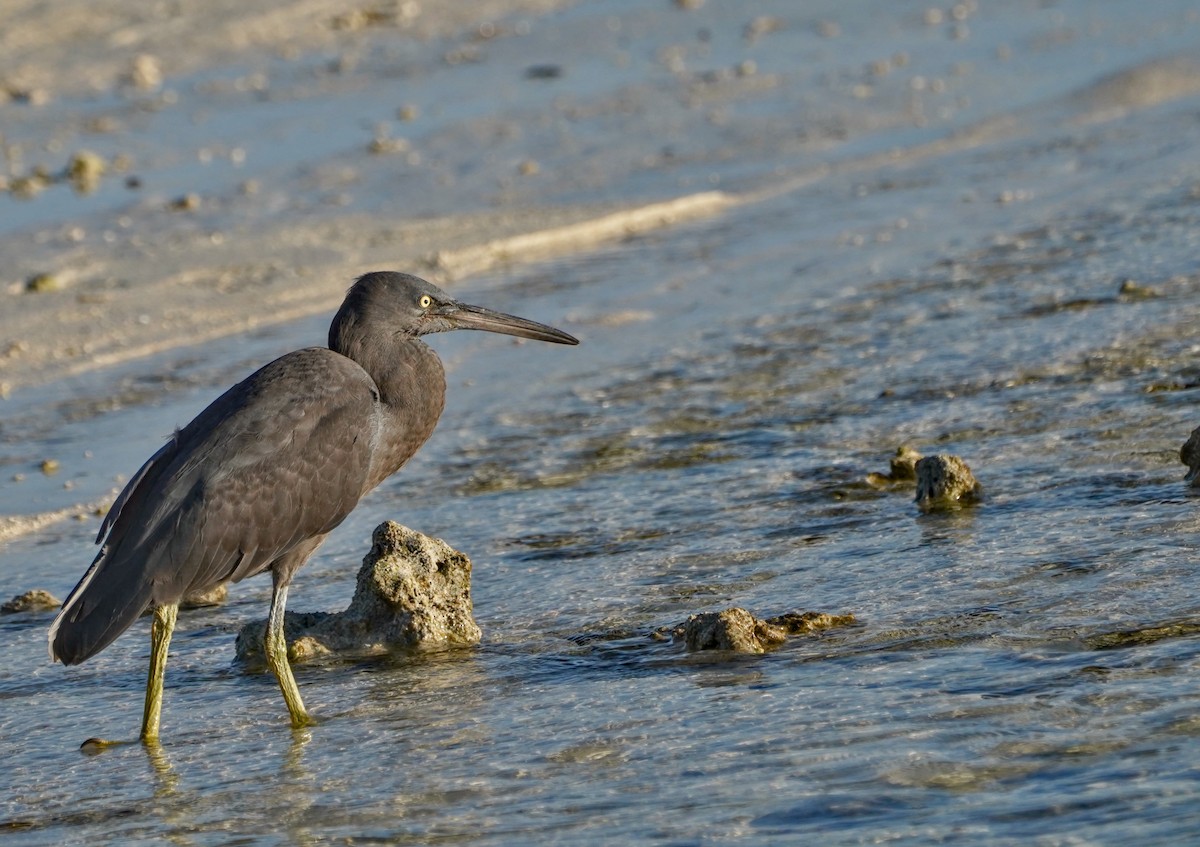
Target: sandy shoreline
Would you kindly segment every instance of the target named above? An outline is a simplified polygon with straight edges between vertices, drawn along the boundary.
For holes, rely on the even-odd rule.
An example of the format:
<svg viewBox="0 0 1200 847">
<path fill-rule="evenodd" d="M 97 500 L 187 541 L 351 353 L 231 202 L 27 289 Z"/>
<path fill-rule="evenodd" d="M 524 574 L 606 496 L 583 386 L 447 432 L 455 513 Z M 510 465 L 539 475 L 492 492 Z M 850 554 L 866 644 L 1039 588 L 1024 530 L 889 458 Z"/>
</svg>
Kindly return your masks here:
<svg viewBox="0 0 1200 847">
<path fill-rule="evenodd" d="M 8 348 L 0 352 L 0 394 L 178 348 L 334 310 L 353 277 L 373 269 L 403 269 L 447 284 L 498 265 L 537 260 L 719 212 L 734 201 L 725 194 L 710 192 L 628 209 L 585 208 L 486 213 L 426 221 L 383 221 L 352 216 L 321 223 L 292 223 L 274 232 L 234 232 L 215 245 L 202 234 L 152 256 L 97 256 L 89 249 L 61 257 L 55 290 L 34 292 L 18 281 L 8 287 L 8 306 L 0 317 L 0 338 L 7 339 Z M 107 281 L 121 279 L 119 288 Z"/>
<path fill-rule="evenodd" d="M 483 204 L 435 217 L 367 214 L 350 209 L 334 214 L 273 213 L 268 198 L 205 196 L 202 213 L 170 212 L 161 199 L 132 196 L 119 216 L 67 217 L 0 239 L 0 398 L 19 390 L 162 352 L 332 310 L 355 275 L 371 269 L 391 268 L 421 273 L 445 283 L 503 265 L 544 258 L 721 211 L 729 202 L 720 192 L 695 191 L 662 200 L 614 201 L 603 198 L 567 205 L 525 201 Z M 145 11 L 138 3 L 107 2 L 82 10 L 66 3 L 26 4 L 12 11 L 0 40 L 0 84 L 13 133 L 8 147 L 10 183 L 51 150 L 50 160 L 62 161 L 88 134 L 78 129 L 91 97 L 126 98 L 133 111 L 123 132 L 131 146 L 138 141 L 137 114 L 182 74 L 316 54 L 352 56 L 379 43 L 494 37 L 489 22 L 517 15 L 535 17 L 568 5 L 558 0 L 494 0 L 484 3 L 394 3 L 369 11 L 347 11 L 346 5 L 320 0 L 296 3 L 180 4 Z M 284 186 L 287 204 L 298 207 L 325 188 L 319 166 L 307 186 Z M 150 57 L 151 79 L 139 81 L 130 75 L 140 57 Z M 41 200 L 0 197 L 16 214 Z M 344 167 L 362 171 L 368 157 L 361 151 Z"/>
<path fill-rule="evenodd" d="M 516 234 L 596 217 L 597 210 L 516 210 L 421 220 L 383 220 L 350 214 L 317 222 L 292 215 L 242 228 L 230 221 L 213 228 L 178 214 L 173 221 L 156 204 L 142 202 L 114 221 L 68 221 L 0 239 L 0 259 L 6 269 L 0 280 L 0 395 L 175 347 L 221 337 L 331 309 L 356 273 L 382 266 L 426 271 L 433 252 L 475 247 Z M 53 120 L 45 113 L 61 100 L 76 99 L 85 107 L 89 95 L 117 92 L 135 84 L 129 73 L 141 56 L 162 76 L 142 83 L 155 91 L 181 74 L 230 65 L 252 66 L 264 56 L 293 57 L 316 51 L 363 50 L 377 37 L 426 40 L 451 36 L 513 13 L 536 15 L 564 5 L 544 0 L 494 0 L 484 3 L 398 3 L 373 13 L 348 11 L 345 4 L 312 0 L 296 3 L 184 3 L 148 8 L 136 3 L 110 2 L 81 7 L 65 2 L 20 4 L 7 12 L 0 47 L 0 82 L 11 131 L 27 121 L 36 137 L 39 121 L 50 124 L 48 149 L 55 149 Z M 8 143 L 10 178 L 38 146 Z M 28 281 L 41 276 L 40 290 L 32 291 Z"/>
<path fill-rule="evenodd" d="M 349 212 L 330 217 L 292 217 L 247 228 L 232 225 L 213 231 L 186 220 L 150 241 L 138 236 L 136 217 L 106 245 L 76 244 L 70 230 L 47 230 L 32 251 L 26 238 L 0 239 L 0 264 L 10 269 L 0 313 L 0 399 L 15 390 L 153 355 L 173 348 L 213 340 L 334 310 L 353 277 L 372 269 L 396 269 L 423 274 L 443 285 L 496 268 L 589 249 L 626 237 L 719 214 L 737 206 L 805 188 L 833 172 L 867 171 L 910 163 L 1022 133 L 1022 115 L 1007 115 L 935 141 L 786 174 L 773 183 L 742 192 L 703 191 L 639 205 L 590 204 L 571 207 L 511 207 L 431 218 L 392 218 Z M 1057 103 L 1043 104 L 1035 112 L 1052 112 L 1063 125 L 1105 121 L 1187 95 L 1200 88 L 1200 62 L 1174 59 L 1131 69 Z M 28 280 L 48 271 L 52 290 L 32 290 Z M 142 208 L 137 215 L 161 231 L 160 213 Z"/>
<path fill-rule="evenodd" d="M 138 56 L 150 56 L 161 75 L 168 78 L 219 65 L 256 62 L 264 56 L 294 57 L 306 52 L 356 50 L 374 33 L 386 30 L 420 41 L 447 37 L 514 14 L 540 15 L 570 4 L 564 0 L 483 0 L 479 2 L 392 2 L 364 9 L 333 0 L 202 2 L 196 0 L 151 4 L 111 0 L 83 5 L 60 0 L 5 3 L 5 26 L 0 34 L 0 81 L 6 97 L 43 99 L 85 94 L 132 84 Z"/>
</svg>

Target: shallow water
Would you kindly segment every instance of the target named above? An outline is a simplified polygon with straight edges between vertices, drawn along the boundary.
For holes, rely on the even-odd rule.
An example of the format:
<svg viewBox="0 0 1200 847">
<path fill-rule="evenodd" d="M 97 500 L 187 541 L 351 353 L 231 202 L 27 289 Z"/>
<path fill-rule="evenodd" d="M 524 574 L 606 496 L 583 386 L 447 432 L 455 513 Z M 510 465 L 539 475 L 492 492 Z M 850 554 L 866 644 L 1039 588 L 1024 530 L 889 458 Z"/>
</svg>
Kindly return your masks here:
<svg viewBox="0 0 1200 847">
<path fill-rule="evenodd" d="M 161 752 L 126 745 L 93 757 L 76 751 L 87 736 L 134 737 L 145 671 L 145 623 L 86 665 L 65 670 L 45 660 L 46 614 L 2 617 L 0 826 L 12 844 L 87 843 L 790 843 L 807 836 L 829 843 L 1180 844 L 1200 828 L 1199 609 L 1190 592 L 1200 522 L 1176 452 L 1195 425 L 1199 131 L 1195 93 L 1098 121 L 1085 86 L 1130 65 L 1197 45 L 1200 29 L 1182 4 L 1161 4 L 1159 19 L 1133 17 L 1124 4 L 989 5 L 971 23 L 970 114 L 906 132 L 854 122 L 844 147 L 751 146 L 745 159 L 702 154 L 694 168 L 757 189 L 773 166 L 782 181 L 824 163 L 825 175 L 712 220 L 460 287 L 462 298 L 559 324 L 584 342 L 572 351 L 465 332 L 432 340 L 447 362 L 450 392 L 442 426 L 410 466 L 368 498 L 297 577 L 289 600 L 296 610 L 344 607 L 373 525 L 388 517 L 443 538 L 472 557 L 481 647 L 452 653 L 300 666 L 297 678 L 320 725 L 291 734 L 273 679 L 232 665 L 234 631 L 265 612 L 270 585 L 261 578 L 234 587 L 228 605 L 182 614 L 169 670 Z M 7 402 L 0 462 L 26 479 L 0 488 L 6 510 L 49 510 L 100 497 L 223 387 L 277 352 L 322 340 L 324 318 L 12 396 Z M 863 72 L 859 57 L 909 49 L 916 65 L 954 47 L 915 4 L 897 4 L 893 18 L 842 20 L 840 41 L 815 43 L 802 58 L 763 35 L 760 65 L 812 60 L 787 78 L 795 91 L 745 103 L 784 124 L 787 106 L 824 96 L 819 77 Z M 764 657 L 692 654 L 651 634 L 694 613 L 734 605 L 765 615 L 801 608 L 855 614 L 858 625 L 792 641 Z M 982 506 L 950 514 L 920 515 L 910 489 L 876 490 L 864 482 L 901 444 L 963 456 L 987 490 Z M 0 597 L 40 585 L 64 595 L 90 559 L 97 517 L 58 523 L 0 547 Z M 979 142 L 921 146 L 994 116 L 1008 123 Z M 895 100 L 838 102 L 850 115 L 879 115 L 906 98 L 894 73 Z M 45 478 L 27 465 L 44 454 L 61 458 L 60 474 Z M 813 22 L 790 17 L 779 38 L 800 38 Z M 1126 278 L 1153 289 L 1154 297 L 1118 293 Z M 997 43 L 1010 44 L 1016 60 L 994 59 Z M 560 22 L 567 38 L 586 4 Z M 869 158 L 899 144 L 892 164 Z"/>
</svg>

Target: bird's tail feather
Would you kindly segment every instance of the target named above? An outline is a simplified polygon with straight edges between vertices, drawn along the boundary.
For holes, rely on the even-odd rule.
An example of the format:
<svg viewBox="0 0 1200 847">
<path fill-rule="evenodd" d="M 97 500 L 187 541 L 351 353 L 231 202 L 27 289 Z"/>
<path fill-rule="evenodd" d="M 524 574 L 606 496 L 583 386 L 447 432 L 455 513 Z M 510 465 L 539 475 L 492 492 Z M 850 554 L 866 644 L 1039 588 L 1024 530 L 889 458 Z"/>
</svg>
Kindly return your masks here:
<svg viewBox="0 0 1200 847">
<path fill-rule="evenodd" d="M 67 665 L 83 662 L 109 645 L 151 606 L 153 586 L 138 567 L 127 558 L 112 555 L 117 551 L 103 549 L 64 603 L 49 631 L 50 657 Z"/>
</svg>

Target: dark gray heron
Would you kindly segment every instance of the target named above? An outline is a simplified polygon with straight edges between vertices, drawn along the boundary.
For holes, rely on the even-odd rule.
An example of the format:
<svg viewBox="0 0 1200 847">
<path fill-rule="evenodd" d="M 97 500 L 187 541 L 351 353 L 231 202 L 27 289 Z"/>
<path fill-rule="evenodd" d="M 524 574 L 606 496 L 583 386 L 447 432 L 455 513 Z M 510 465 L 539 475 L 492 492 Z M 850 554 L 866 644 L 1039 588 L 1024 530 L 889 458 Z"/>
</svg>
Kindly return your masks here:
<svg viewBox="0 0 1200 847">
<path fill-rule="evenodd" d="M 457 329 L 482 330 L 561 344 L 578 344 L 575 338 L 548 325 L 458 302 L 427 281 L 397 272 L 366 273 L 354 283 L 333 320 L 327 346 L 302 349 L 276 359 L 224 393 L 175 435 L 140 468 L 116 499 L 99 529 L 100 552 L 65 602 L 49 631 L 50 657 L 67 665 L 80 663 L 104 649 L 148 609 L 153 608 L 150 667 L 141 732 L 143 743 L 158 739 L 165 663 L 181 597 L 271 570 L 273 594 L 265 640 L 265 657 L 281 688 L 294 728 L 311 723 L 288 662 L 283 627 L 288 586 L 295 573 L 368 492 L 402 467 L 430 436 L 444 408 L 445 378 L 441 361 L 419 336 Z"/>
</svg>

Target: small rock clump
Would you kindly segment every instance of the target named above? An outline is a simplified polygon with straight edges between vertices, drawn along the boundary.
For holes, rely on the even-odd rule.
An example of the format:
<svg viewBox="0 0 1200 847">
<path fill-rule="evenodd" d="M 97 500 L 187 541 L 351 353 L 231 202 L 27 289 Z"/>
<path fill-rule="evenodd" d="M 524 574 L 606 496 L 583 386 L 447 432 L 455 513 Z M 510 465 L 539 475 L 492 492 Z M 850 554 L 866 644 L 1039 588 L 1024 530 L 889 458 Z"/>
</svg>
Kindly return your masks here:
<svg viewBox="0 0 1200 847">
<path fill-rule="evenodd" d="M 906 445 L 901 445 L 890 461 L 889 473 L 885 474 L 874 472 L 867 475 L 867 483 L 878 488 L 913 485 L 916 480 L 916 465 L 922 459 L 922 455 L 914 449 Z"/>
<path fill-rule="evenodd" d="M 291 662 L 332 654 L 347 653 L 356 655 L 384 653 L 390 649 L 474 645 L 481 641 L 481 632 L 473 617 L 470 590 L 471 563 L 468 557 L 439 539 L 432 538 L 388 520 L 374 530 L 373 545 L 358 574 L 356 590 L 349 607 L 341 612 L 285 613 L 284 630 Z M 244 626 L 237 638 L 236 653 L 239 661 L 262 660 L 266 620 L 261 620 Z"/>
<path fill-rule="evenodd" d="M 65 176 L 78 194 L 89 194 L 95 191 L 108 168 L 107 162 L 101 156 L 86 150 L 82 150 L 75 153 L 71 158 L 66 168 Z"/>
<path fill-rule="evenodd" d="M 916 463 L 917 487 L 915 501 L 923 512 L 951 510 L 975 504 L 982 500 L 983 490 L 967 465 L 961 458 L 951 455 L 936 455 L 923 458 Z"/>
<path fill-rule="evenodd" d="M 810 633 L 838 626 L 851 625 L 856 622 L 852 614 L 836 615 L 812 612 L 793 612 L 763 620 L 757 618 L 745 609 L 734 607 L 718 612 L 702 613 L 690 616 L 687 621 L 673 629 L 674 637 L 683 640 L 688 651 L 717 650 L 753 654 L 761 654 L 784 643 L 789 636 Z"/>
<path fill-rule="evenodd" d="M 1181 462 L 1187 466 L 1189 470 L 1184 479 L 1193 487 L 1200 487 L 1200 427 L 1196 427 L 1191 433 L 1188 439 L 1180 449 L 1179 453 Z"/>
<path fill-rule="evenodd" d="M 61 601 L 49 592 L 41 589 L 33 589 L 22 594 L 15 596 L 10 600 L 0 605 L 0 614 L 13 614 L 17 613 L 46 611 L 56 609 L 61 606 Z"/>
</svg>

